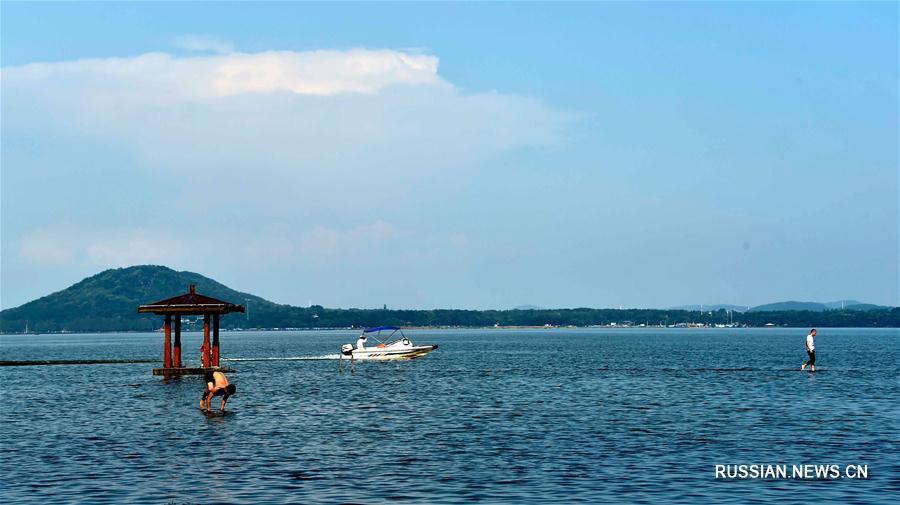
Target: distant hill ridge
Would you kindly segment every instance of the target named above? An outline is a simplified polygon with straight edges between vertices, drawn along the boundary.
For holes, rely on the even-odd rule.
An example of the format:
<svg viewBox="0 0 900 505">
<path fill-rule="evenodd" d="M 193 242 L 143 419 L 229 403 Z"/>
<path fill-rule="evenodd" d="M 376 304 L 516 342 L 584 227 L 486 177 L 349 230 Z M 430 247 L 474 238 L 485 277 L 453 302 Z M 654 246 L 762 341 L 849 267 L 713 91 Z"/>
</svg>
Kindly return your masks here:
<svg viewBox="0 0 900 505">
<path fill-rule="evenodd" d="M 187 292 L 190 284 L 195 284 L 199 293 L 244 306 L 249 300 L 255 310 L 275 309 L 278 305 L 255 295 L 236 291 L 200 274 L 186 271 L 179 272 L 165 266 L 143 265 L 107 270 L 87 278 L 65 289 L 0 313 L 0 329 L 5 332 L 23 330 L 28 323 L 29 329 L 35 331 L 77 331 L 152 330 L 160 325 L 160 318 L 151 314 L 136 314 L 137 305 L 150 303 Z"/>
<path fill-rule="evenodd" d="M 544 310 L 544 308 L 539 306 L 528 304 L 523 305 L 515 306 L 513 310 Z"/>
<path fill-rule="evenodd" d="M 749 307 L 736 305 L 724 304 L 711 304 L 709 305 L 687 305 L 671 307 L 671 310 L 704 311 L 715 311 L 722 310 L 740 312 L 744 312 L 748 311 Z"/>
<path fill-rule="evenodd" d="M 731 310 L 737 312 L 757 312 L 780 311 L 807 311 L 820 312 L 828 310 L 849 310 L 860 311 L 889 309 L 890 307 L 864 303 L 854 300 L 839 301 L 823 303 L 817 302 L 810 302 L 790 301 L 771 303 L 753 307 L 724 304 L 695 305 L 686 305 L 671 307 L 670 310 L 705 311 Z"/>
<path fill-rule="evenodd" d="M 186 293 L 190 284 L 196 284 L 198 293 L 245 306 L 248 312 L 223 316 L 222 328 L 341 328 L 384 325 L 477 327 L 500 326 L 585 326 L 606 325 L 629 326 L 734 324 L 756 326 L 769 324 L 791 326 L 881 326 L 900 327 L 900 308 L 885 308 L 864 304 L 845 305 L 845 310 L 826 310 L 828 305 L 808 302 L 786 302 L 761 306 L 743 313 L 730 306 L 704 306 L 702 310 L 612 309 L 579 308 L 563 309 L 544 309 L 531 305 L 520 306 L 512 310 L 485 310 L 435 309 L 431 310 L 327 309 L 320 306 L 304 307 L 277 304 L 255 295 L 235 290 L 200 274 L 184 271 L 180 272 L 164 266 L 144 265 L 103 271 L 62 290 L 0 313 L 0 333 L 40 332 L 151 331 L 159 329 L 163 318 L 150 314 L 137 314 L 138 306 Z M 197 328 L 195 319 L 186 318 L 186 331 Z"/>
<path fill-rule="evenodd" d="M 859 311 L 888 309 L 888 307 L 862 303 L 855 300 L 846 300 L 842 303 L 841 301 L 824 303 L 812 302 L 789 301 L 760 305 L 749 310 L 752 312 L 775 311 L 809 311 L 820 312 L 828 310 L 854 310 Z"/>
</svg>

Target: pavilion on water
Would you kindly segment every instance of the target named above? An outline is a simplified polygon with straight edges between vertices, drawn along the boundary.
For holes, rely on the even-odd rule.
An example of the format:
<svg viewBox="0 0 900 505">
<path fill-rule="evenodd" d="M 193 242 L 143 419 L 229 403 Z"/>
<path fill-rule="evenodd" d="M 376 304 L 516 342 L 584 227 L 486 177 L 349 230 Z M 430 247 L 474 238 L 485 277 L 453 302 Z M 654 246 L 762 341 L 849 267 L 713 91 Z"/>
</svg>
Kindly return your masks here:
<svg viewBox="0 0 900 505">
<path fill-rule="evenodd" d="M 196 285 L 190 285 L 189 292 L 185 294 L 138 307 L 138 313 L 151 313 L 165 316 L 164 330 L 165 334 L 164 340 L 163 367 L 153 369 L 153 375 L 175 375 L 202 374 L 208 370 L 223 370 L 219 367 L 220 359 L 219 334 L 220 317 L 231 312 L 246 312 L 244 307 L 196 293 Z M 204 315 L 203 345 L 201 349 L 201 368 L 183 367 L 181 356 L 181 317 L 187 315 Z M 172 323 L 174 315 L 174 348 L 172 344 Z M 212 341 L 210 344 L 210 332 L 212 326 Z"/>
</svg>

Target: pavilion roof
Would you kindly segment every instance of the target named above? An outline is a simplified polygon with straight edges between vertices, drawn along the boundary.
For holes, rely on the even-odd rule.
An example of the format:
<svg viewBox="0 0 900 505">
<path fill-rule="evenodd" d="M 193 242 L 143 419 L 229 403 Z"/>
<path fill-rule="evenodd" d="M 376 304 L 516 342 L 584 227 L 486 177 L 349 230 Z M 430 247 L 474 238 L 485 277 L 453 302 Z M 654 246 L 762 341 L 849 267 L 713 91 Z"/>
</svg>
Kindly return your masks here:
<svg viewBox="0 0 900 505">
<path fill-rule="evenodd" d="M 188 293 L 137 307 L 139 313 L 152 313 L 160 315 L 170 314 L 181 315 L 226 314 L 233 312 L 245 312 L 245 308 L 241 305 L 234 304 L 196 293 L 195 285 L 191 285 Z"/>
</svg>

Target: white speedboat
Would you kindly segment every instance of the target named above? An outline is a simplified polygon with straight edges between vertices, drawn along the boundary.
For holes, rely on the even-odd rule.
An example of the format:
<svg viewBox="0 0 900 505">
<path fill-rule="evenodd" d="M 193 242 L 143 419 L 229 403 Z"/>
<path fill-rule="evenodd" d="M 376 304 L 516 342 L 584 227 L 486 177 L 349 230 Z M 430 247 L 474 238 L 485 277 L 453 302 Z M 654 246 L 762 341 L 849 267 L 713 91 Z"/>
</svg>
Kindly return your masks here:
<svg viewBox="0 0 900 505">
<path fill-rule="evenodd" d="M 410 359 L 423 356 L 438 348 L 438 345 L 414 345 L 403 333 L 401 328 L 393 326 L 382 326 L 365 329 L 360 338 L 370 342 L 377 340 L 377 344 L 368 343 L 361 349 L 351 344 L 344 344 L 341 348 L 341 359 L 364 360 L 381 360 Z M 386 336 L 382 338 L 382 332 L 386 332 Z M 399 333 L 399 338 L 394 337 Z"/>
</svg>

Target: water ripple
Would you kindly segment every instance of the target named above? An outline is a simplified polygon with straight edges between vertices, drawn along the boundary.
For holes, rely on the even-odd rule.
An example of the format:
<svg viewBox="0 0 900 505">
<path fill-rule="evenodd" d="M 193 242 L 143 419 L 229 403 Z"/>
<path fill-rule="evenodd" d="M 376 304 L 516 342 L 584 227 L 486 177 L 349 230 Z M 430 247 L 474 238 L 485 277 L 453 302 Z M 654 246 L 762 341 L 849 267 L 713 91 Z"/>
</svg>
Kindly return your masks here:
<svg viewBox="0 0 900 505">
<path fill-rule="evenodd" d="M 158 353 L 160 335 L 70 335 L 61 347 L 58 336 L 3 337 L 0 356 L 5 361 L 90 360 L 136 361 L 95 365 L 0 367 L 3 407 L 0 411 L 0 466 L 5 470 L 0 490 L 4 503 L 383 503 L 387 502 L 450 503 L 481 501 L 492 503 L 798 503 L 809 499 L 853 503 L 885 503 L 900 490 L 896 330 L 826 330 L 832 339 L 821 338 L 821 373 L 801 373 L 803 331 L 570 331 L 538 332 L 412 331 L 414 341 L 440 344 L 440 349 L 422 360 L 360 364 L 339 374 L 334 352 L 349 336 L 332 332 L 223 334 L 223 354 L 230 356 L 239 393 L 229 403 L 231 415 L 206 417 L 197 409 L 202 385 L 200 377 L 163 378 L 151 376 L 148 364 L 135 362 Z M 714 464 L 868 464 L 869 480 L 715 480 Z M 183 346 L 186 351 L 200 347 L 199 335 L 187 335 Z"/>
</svg>

